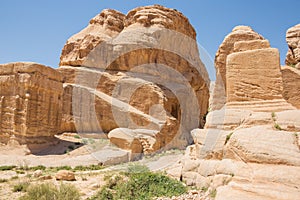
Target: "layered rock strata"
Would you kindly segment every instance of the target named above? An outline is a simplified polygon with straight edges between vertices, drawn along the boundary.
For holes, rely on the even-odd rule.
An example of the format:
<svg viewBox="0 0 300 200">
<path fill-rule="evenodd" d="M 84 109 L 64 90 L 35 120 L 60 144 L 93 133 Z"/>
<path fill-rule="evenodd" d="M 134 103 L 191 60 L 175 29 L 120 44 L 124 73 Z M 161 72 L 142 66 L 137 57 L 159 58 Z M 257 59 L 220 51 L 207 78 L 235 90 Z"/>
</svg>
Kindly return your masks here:
<svg viewBox="0 0 300 200">
<path fill-rule="evenodd" d="M 147 141 L 153 145 L 145 151 L 176 147 L 182 148 L 193 141 L 188 131 L 205 124 L 203 118 L 207 112 L 209 93 L 209 80 L 207 72 L 199 57 L 196 41 L 196 33 L 186 17 L 179 12 L 158 5 L 135 8 L 126 15 L 112 10 L 105 10 L 91 20 L 87 28 L 71 37 L 67 42 L 62 52 L 59 71 L 66 76 L 64 87 L 65 92 L 62 131 L 99 132 L 107 133 L 116 128 L 126 128 L 131 129 L 131 133 L 136 133 L 135 129 L 153 130 L 155 133 L 150 140 L 148 135 L 139 134 L 135 136 L 141 145 Z M 110 140 L 122 148 L 121 138 Z M 80 104 L 82 108 L 76 111 L 74 105 Z M 88 110 L 84 114 L 81 110 Z M 189 96 L 189 101 L 185 98 Z"/>
<path fill-rule="evenodd" d="M 34 143 L 34 140 L 29 138 L 40 137 L 52 137 L 57 134 L 60 128 L 61 120 L 62 99 L 63 91 L 62 75 L 58 72 L 51 68 L 46 66 L 34 63 L 10 63 L 0 65 L 0 131 L 3 142 L 7 142 L 10 137 L 14 137 L 21 142 L 30 142 Z"/>
</svg>

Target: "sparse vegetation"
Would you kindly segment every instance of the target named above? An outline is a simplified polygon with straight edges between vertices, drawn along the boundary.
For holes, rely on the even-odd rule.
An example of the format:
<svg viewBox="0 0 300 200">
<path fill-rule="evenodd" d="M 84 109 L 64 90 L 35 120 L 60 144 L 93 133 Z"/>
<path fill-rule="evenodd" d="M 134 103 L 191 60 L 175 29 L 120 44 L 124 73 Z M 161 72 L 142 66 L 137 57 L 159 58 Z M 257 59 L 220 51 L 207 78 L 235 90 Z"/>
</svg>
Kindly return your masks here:
<svg viewBox="0 0 300 200">
<path fill-rule="evenodd" d="M 225 141 L 225 146 L 227 144 L 231 137 L 233 133 L 232 131 L 231 133 L 227 135 Z"/>
<path fill-rule="evenodd" d="M 276 119 L 276 115 L 275 112 L 272 112 L 271 116 L 272 116 L 273 121 L 277 120 Z"/>
<path fill-rule="evenodd" d="M 0 166 L 0 171 L 5 171 L 12 170 L 16 168 L 16 166 L 12 165 L 10 166 Z"/>
<path fill-rule="evenodd" d="M 207 192 L 208 188 L 209 187 L 203 187 L 202 186 L 201 191 L 206 192 Z"/>
<path fill-rule="evenodd" d="M 19 199 L 22 200 L 31 200 L 35 199 L 54 200 L 78 200 L 80 199 L 80 195 L 78 190 L 73 185 L 65 184 L 62 183 L 59 187 L 57 187 L 53 184 L 47 183 L 31 186 L 27 189 L 27 194 L 26 194 Z"/>
<path fill-rule="evenodd" d="M 11 180 L 15 180 L 19 178 L 19 176 L 15 176 L 11 177 Z"/>
<path fill-rule="evenodd" d="M 12 191 L 15 192 L 26 192 L 26 191 L 30 184 L 29 182 L 20 182 L 15 185 L 13 187 Z"/>
<path fill-rule="evenodd" d="M 4 183 L 9 181 L 6 179 L 0 179 L 0 183 Z"/>
<path fill-rule="evenodd" d="M 25 171 L 21 170 L 16 170 L 16 173 L 19 174 L 25 174 Z"/>
<path fill-rule="evenodd" d="M 156 173 L 150 172 L 148 168 L 144 166 L 138 165 L 130 165 L 126 173 L 121 174 L 112 176 L 110 178 L 106 178 L 107 183 L 96 195 L 91 198 L 91 200 L 124 199 L 124 200 L 135 199 L 145 199 L 143 200 L 151 199 L 155 197 L 165 196 L 168 197 L 180 195 L 186 192 L 187 188 L 180 182 L 176 180 L 172 179 L 165 175 L 160 173 Z"/>
<path fill-rule="evenodd" d="M 78 139 L 82 138 L 78 135 L 75 135 L 74 138 Z"/>
<path fill-rule="evenodd" d="M 34 171 L 39 170 L 45 170 L 46 168 L 46 167 L 42 165 L 38 165 L 38 166 L 31 167 L 28 169 Z"/>
<path fill-rule="evenodd" d="M 278 123 L 276 123 L 276 115 L 273 111 L 271 115 L 272 117 L 272 119 L 274 123 L 274 128 L 278 130 L 282 130 L 282 129 Z"/>
<path fill-rule="evenodd" d="M 217 193 L 217 191 L 218 190 L 214 189 L 210 192 L 210 197 L 215 198 Z"/>
<path fill-rule="evenodd" d="M 294 64 L 289 64 L 289 66 L 295 68 L 297 66 Z"/>
<path fill-rule="evenodd" d="M 84 166 L 80 165 L 73 168 L 75 169 L 72 170 L 77 171 L 87 171 L 100 170 L 104 168 L 103 166 L 99 165 L 94 165 Z"/>
<path fill-rule="evenodd" d="M 64 170 L 72 170 L 72 167 L 70 166 L 59 166 L 57 167 L 53 167 L 51 168 L 50 166 L 50 169 L 54 169 L 55 171 Z"/>
<path fill-rule="evenodd" d="M 275 123 L 274 126 L 274 128 L 278 130 L 282 130 L 282 129 L 279 124 Z"/>
</svg>

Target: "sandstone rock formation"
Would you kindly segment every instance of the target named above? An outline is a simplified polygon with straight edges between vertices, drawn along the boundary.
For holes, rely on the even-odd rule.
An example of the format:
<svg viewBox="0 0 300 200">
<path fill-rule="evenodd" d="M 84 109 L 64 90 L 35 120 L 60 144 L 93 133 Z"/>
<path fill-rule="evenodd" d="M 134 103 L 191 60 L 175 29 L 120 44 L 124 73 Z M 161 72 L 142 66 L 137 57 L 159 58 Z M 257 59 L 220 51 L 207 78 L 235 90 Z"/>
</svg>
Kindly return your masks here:
<svg viewBox="0 0 300 200">
<path fill-rule="evenodd" d="M 280 68 L 279 53 L 277 49 L 271 48 L 268 41 L 264 40 L 262 36 L 255 32 L 250 27 L 242 26 L 238 26 L 227 36 L 226 36 L 217 53 L 215 61 L 217 72 L 217 78 L 212 97 L 211 106 L 212 110 L 217 110 L 222 108 L 226 104 L 227 108 L 238 109 L 246 109 L 258 111 L 275 111 L 295 108 L 286 102 L 282 96 L 283 92 L 283 86 L 282 73 Z"/>
<path fill-rule="evenodd" d="M 62 97 L 63 93 L 62 75 L 54 69 L 35 63 L 9 63 L 9 64 L 0 64 L 0 136 L 1 142 L 7 143 L 10 138 L 12 137 L 20 143 L 35 143 L 38 141 L 33 138 L 52 137 L 59 131 L 61 120 Z"/>
<path fill-rule="evenodd" d="M 77 34 L 71 37 L 67 42 L 62 51 L 60 61 L 60 65 L 81 66 L 83 63 L 87 55 L 100 43 L 108 40 L 117 35 L 123 28 L 123 22 L 125 15 L 115 10 L 107 9 L 102 11 L 102 12 L 89 21 L 89 26 L 84 29 Z"/>
<path fill-rule="evenodd" d="M 298 69 L 300 69 L 300 29 L 300 24 L 298 24 L 294 26 L 287 30 L 286 35 L 286 40 L 288 44 L 289 49 L 287 53 L 285 63 L 289 66 L 293 66 L 297 68 Z"/>
<path fill-rule="evenodd" d="M 227 102 L 244 101 L 271 100 L 282 99 L 282 80 L 280 68 L 279 57 L 279 50 L 272 48 L 264 49 L 249 50 L 230 54 L 227 58 L 226 82 L 227 88 L 226 95 L 227 93 Z"/>
<path fill-rule="evenodd" d="M 295 109 L 298 105 L 299 88 L 300 84 L 298 70 L 290 67 L 280 68 L 279 54 L 277 49 L 271 48 L 266 40 L 252 39 L 248 41 L 234 41 L 230 48 L 230 54 L 220 54 L 223 50 L 223 44 L 217 54 L 216 60 L 226 57 L 225 71 L 226 99 L 221 107 L 218 101 L 213 100 L 209 104 L 215 106 L 213 111 L 208 113 L 206 120 L 205 129 L 195 129 L 191 133 L 195 144 L 188 146 L 184 158 L 178 163 L 167 171 L 173 177 L 184 180 L 189 185 L 194 185 L 200 188 L 207 188 L 211 191 L 216 191 L 216 199 L 297 199 L 300 194 L 300 179 L 298 171 L 300 167 L 300 145 L 299 141 L 300 121 L 300 110 Z M 237 27 L 243 32 L 250 29 L 246 27 Z M 221 86 L 213 92 L 222 90 Z M 228 41 L 228 35 L 224 41 Z M 217 79 L 216 88 L 218 83 Z"/>
<path fill-rule="evenodd" d="M 298 109 L 300 109 L 300 71 L 292 67 L 287 66 L 283 66 L 281 70 L 282 74 L 283 84 L 283 96 L 285 100 L 294 106 Z"/>
<path fill-rule="evenodd" d="M 213 94 L 213 101 L 211 109 L 215 110 L 219 109 L 226 104 L 226 68 L 227 56 L 235 51 L 240 51 L 236 49 L 242 50 L 243 47 L 237 45 L 234 47 L 236 42 L 243 41 L 251 41 L 255 40 L 255 42 L 248 44 L 247 43 L 241 44 L 249 50 L 249 48 L 256 48 L 257 46 L 264 47 L 268 47 L 268 43 L 265 41 L 256 41 L 259 40 L 264 40 L 264 38 L 260 35 L 247 26 L 236 26 L 229 35 L 227 35 L 217 51 L 215 58 L 216 76 L 216 83 Z"/>
<path fill-rule="evenodd" d="M 62 52 L 59 71 L 65 76 L 63 108 L 63 119 L 61 132 L 72 132 L 76 131 L 85 132 L 109 132 L 116 128 L 129 128 L 130 138 L 112 132 L 110 136 L 112 142 L 121 147 L 125 137 L 127 141 L 137 141 L 132 138 L 139 138 L 139 142 L 151 143 L 151 148 L 146 149 L 143 145 L 143 152 L 155 151 L 161 148 L 183 147 L 192 142 L 189 131 L 204 124 L 203 118 L 207 111 L 209 94 L 209 80 L 207 72 L 199 57 L 196 41 L 196 34 L 194 29 L 186 18 L 180 12 L 157 5 L 132 9 L 126 16 L 116 11 L 110 10 L 105 10 L 92 19 L 88 27 L 68 40 Z M 151 130 L 156 133 L 152 138 L 145 134 L 136 134 L 135 129 Z M 187 102 L 186 96 L 191 97 Z M 116 138 L 117 134 L 121 138 Z"/>
</svg>

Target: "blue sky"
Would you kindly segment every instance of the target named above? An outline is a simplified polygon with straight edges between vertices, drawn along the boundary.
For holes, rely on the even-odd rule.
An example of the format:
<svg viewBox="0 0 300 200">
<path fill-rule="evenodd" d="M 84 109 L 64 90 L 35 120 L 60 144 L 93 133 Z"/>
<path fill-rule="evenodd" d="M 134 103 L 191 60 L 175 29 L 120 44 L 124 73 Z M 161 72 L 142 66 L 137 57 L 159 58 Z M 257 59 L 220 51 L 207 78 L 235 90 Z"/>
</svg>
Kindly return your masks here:
<svg viewBox="0 0 300 200">
<path fill-rule="evenodd" d="M 196 29 L 198 42 L 207 52 L 209 56 L 213 59 L 218 48 L 224 38 L 232 29 L 235 25 L 248 25 L 263 36 L 270 41 L 272 47 L 279 48 L 281 55 L 281 62 L 283 65 L 287 48 L 285 37 L 286 30 L 290 27 L 300 23 L 300 16 L 299 12 L 300 4 L 300 0 L 253 0 L 249 1 L 235 0 L 192 0 L 188 1 L 180 0 L 163 0 L 159 1 L 147 0 L 113 0 L 109 1 L 89 0 L 50 0 L 46 1 L 36 0 L 1 0 L 0 7 L 0 63 L 4 63 L 18 61 L 31 61 L 41 63 L 56 68 L 58 66 L 61 50 L 69 37 L 82 29 L 88 24 L 89 20 L 97 14 L 103 9 L 110 8 L 126 13 L 133 8 L 140 6 L 156 4 L 160 4 L 171 8 L 175 8 L 188 17 L 191 23 Z M 211 62 L 204 58 L 207 68 L 212 79 L 214 79 L 214 68 Z"/>
</svg>

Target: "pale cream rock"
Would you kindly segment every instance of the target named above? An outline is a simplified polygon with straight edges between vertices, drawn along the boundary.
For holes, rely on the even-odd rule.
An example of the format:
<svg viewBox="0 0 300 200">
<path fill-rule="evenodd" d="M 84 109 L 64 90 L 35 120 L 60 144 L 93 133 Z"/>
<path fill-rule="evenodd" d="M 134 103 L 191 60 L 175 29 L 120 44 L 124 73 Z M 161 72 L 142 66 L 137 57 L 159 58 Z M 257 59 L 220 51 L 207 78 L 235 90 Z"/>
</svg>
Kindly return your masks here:
<svg viewBox="0 0 300 200">
<path fill-rule="evenodd" d="M 300 109 L 300 71 L 292 67 L 286 66 L 285 66 L 281 68 L 283 83 L 283 95 L 284 99 L 298 109 Z"/>
</svg>

